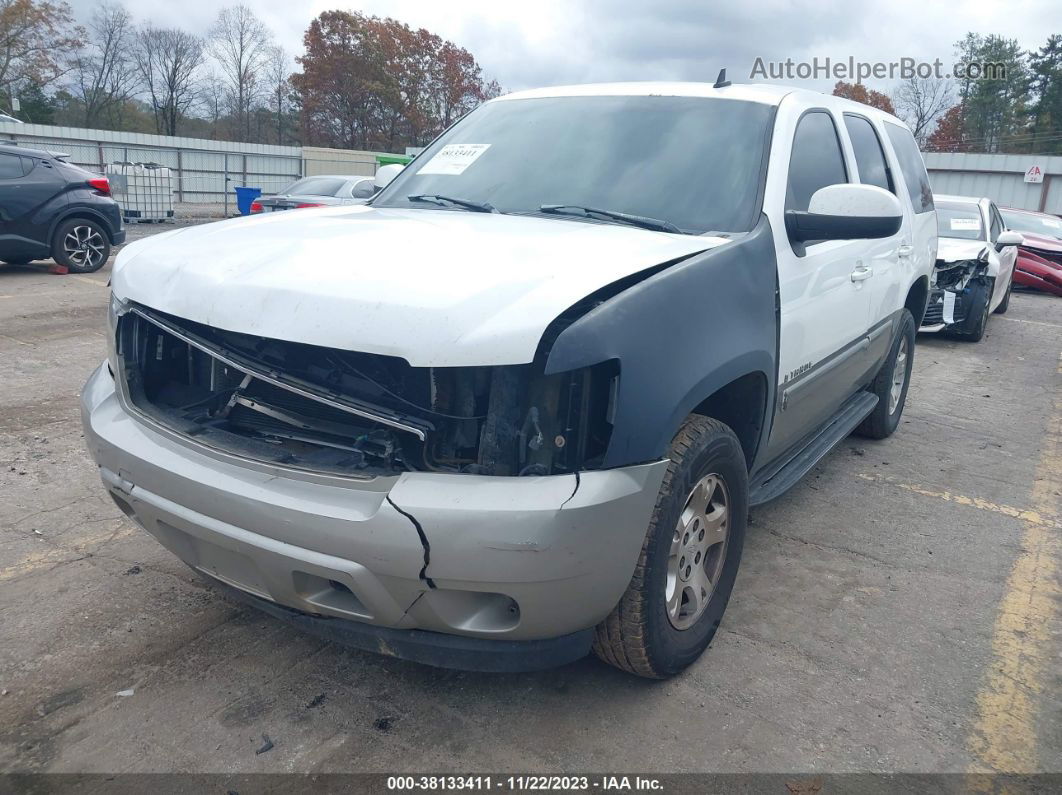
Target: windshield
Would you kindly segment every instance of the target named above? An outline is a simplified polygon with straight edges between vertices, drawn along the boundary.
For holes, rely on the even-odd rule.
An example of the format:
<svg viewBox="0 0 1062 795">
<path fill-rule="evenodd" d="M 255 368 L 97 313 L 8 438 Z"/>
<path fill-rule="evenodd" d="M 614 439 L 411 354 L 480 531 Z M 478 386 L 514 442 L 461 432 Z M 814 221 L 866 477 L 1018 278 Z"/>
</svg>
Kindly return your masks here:
<svg viewBox="0 0 1062 795">
<path fill-rule="evenodd" d="M 985 236 L 980 209 L 977 205 L 972 204 L 948 202 L 936 202 L 938 232 L 939 236 L 944 237 L 975 240 L 985 240 Z"/>
<path fill-rule="evenodd" d="M 1062 219 L 1048 216 L 1034 215 L 1033 214 L 1001 210 L 1001 214 L 1006 222 L 1008 228 L 1021 232 L 1026 232 L 1048 236 L 1057 239 L 1062 239 Z"/>
<path fill-rule="evenodd" d="M 346 182 L 346 178 L 320 177 L 308 177 L 296 181 L 283 190 L 280 194 L 291 195 L 335 196 Z"/>
<path fill-rule="evenodd" d="M 746 232 L 754 226 L 759 210 L 759 189 L 765 164 L 764 153 L 773 108 L 766 104 L 725 99 L 648 96 L 582 96 L 500 101 L 481 106 L 430 146 L 373 202 L 374 206 L 409 207 L 435 211 L 461 209 L 449 202 L 410 201 L 409 196 L 436 195 L 489 205 L 505 213 L 539 213 L 543 204 L 588 207 L 667 221 L 685 232 Z M 552 215 L 586 221 L 584 214 Z M 600 223 L 610 219 L 593 216 Z"/>
</svg>

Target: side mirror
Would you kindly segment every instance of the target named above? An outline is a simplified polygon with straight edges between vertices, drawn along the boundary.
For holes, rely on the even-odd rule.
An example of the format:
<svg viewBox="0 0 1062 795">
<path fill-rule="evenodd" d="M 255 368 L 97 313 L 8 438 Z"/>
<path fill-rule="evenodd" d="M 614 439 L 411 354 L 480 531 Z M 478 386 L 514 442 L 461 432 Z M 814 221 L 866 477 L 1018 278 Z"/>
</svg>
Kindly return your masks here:
<svg viewBox="0 0 1062 795">
<path fill-rule="evenodd" d="M 1024 242 L 1024 237 L 1018 232 L 1011 230 L 1004 230 L 998 235 L 995 245 L 998 252 L 1004 248 L 1010 246 L 1021 246 Z"/>
<path fill-rule="evenodd" d="M 387 164 L 379 167 L 376 172 L 374 181 L 374 185 L 377 191 L 384 188 L 403 170 L 404 166 L 400 164 Z"/>
<path fill-rule="evenodd" d="M 893 194 L 879 187 L 860 184 L 839 184 L 823 187 L 813 194 L 807 211 L 785 211 L 785 223 L 790 239 L 794 241 L 866 239 L 889 237 L 897 233 L 902 223 L 903 214 L 901 205 Z"/>
<path fill-rule="evenodd" d="M 376 193 L 375 181 L 370 179 L 365 179 L 355 184 L 351 192 L 352 198 L 359 199 L 367 199 L 372 197 Z"/>
</svg>

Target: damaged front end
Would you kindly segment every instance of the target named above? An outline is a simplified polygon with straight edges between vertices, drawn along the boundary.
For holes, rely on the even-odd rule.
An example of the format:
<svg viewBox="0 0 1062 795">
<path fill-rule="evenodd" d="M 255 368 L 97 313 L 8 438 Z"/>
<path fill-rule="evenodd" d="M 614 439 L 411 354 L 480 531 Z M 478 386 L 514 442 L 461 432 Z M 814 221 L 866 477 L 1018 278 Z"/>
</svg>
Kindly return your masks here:
<svg viewBox="0 0 1062 795">
<path fill-rule="evenodd" d="M 616 362 L 546 376 L 540 364 L 473 367 L 412 367 L 403 359 L 272 339 L 222 330 L 131 304 L 116 310 L 114 370 L 125 402 L 141 416 L 171 432 L 223 452 L 287 468 L 359 477 L 395 475 L 408 470 L 514 476 L 562 474 L 600 467 L 609 441 L 618 375 Z"/>
<path fill-rule="evenodd" d="M 937 260 L 931 278 L 930 293 L 920 332 L 940 331 L 951 327 L 964 328 L 969 322 L 976 322 L 983 308 L 992 280 L 989 270 L 989 255 L 986 247 L 975 259 Z"/>
</svg>

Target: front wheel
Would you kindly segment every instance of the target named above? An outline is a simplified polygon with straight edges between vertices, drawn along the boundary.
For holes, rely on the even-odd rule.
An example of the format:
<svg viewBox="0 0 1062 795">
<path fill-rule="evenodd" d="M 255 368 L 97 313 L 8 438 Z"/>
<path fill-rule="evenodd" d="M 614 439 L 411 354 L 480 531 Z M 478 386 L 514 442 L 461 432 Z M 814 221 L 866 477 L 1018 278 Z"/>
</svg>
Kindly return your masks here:
<svg viewBox="0 0 1062 795">
<path fill-rule="evenodd" d="M 94 221 L 78 218 L 63 222 L 55 231 L 52 246 L 52 258 L 73 273 L 89 273 L 97 271 L 106 263 L 111 247 L 106 234 L 102 227 Z"/>
<path fill-rule="evenodd" d="M 733 587 L 741 557 L 748 512 L 747 468 L 741 445 L 731 429 L 721 422 L 698 415 L 688 418 L 673 441 L 668 456 L 670 460 L 632 580 L 619 603 L 595 631 L 594 653 L 607 663 L 639 676 L 661 679 L 677 674 L 698 658 L 711 641 L 719 625 Z"/>
<path fill-rule="evenodd" d="M 957 328 L 952 332 L 956 338 L 972 342 L 978 342 L 983 339 L 986 329 L 990 313 L 990 303 L 994 288 L 994 279 L 988 279 L 985 283 L 975 285 L 970 291 L 970 309 L 967 319 L 961 328 Z"/>
</svg>

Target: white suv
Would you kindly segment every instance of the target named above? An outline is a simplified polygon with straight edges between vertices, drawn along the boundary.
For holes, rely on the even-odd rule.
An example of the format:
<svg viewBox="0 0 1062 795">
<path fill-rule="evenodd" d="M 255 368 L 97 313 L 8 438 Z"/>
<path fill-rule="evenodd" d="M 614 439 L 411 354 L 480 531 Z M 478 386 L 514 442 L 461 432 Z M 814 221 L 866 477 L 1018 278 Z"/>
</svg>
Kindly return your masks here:
<svg viewBox="0 0 1062 795">
<path fill-rule="evenodd" d="M 327 208 L 234 220 L 167 233 L 126 246 L 114 265 L 110 359 L 93 374 L 82 396 L 87 441 L 110 493 L 123 510 L 193 568 L 278 617 L 363 648 L 440 665 L 487 670 L 533 669 L 576 659 L 592 648 L 607 662 L 642 676 L 668 677 L 694 661 L 710 642 L 729 599 L 740 559 L 749 506 L 782 494 L 852 430 L 880 439 L 895 431 L 904 403 L 936 249 L 936 223 L 927 176 L 910 131 L 890 115 L 838 98 L 780 87 L 685 84 L 621 84 L 527 91 L 490 101 L 448 129 L 367 206 Z"/>
</svg>

